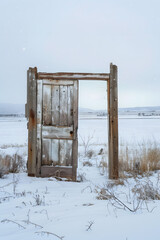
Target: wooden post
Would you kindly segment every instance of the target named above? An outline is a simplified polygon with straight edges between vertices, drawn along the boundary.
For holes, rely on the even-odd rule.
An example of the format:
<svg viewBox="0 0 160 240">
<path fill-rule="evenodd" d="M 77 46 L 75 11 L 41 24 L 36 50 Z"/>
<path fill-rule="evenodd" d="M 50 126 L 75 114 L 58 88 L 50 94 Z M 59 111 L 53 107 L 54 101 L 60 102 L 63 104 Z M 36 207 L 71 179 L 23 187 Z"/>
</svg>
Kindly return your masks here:
<svg viewBox="0 0 160 240">
<path fill-rule="evenodd" d="M 37 68 L 29 68 L 29 69 L 27 72 L 27 108 L 28 128 L 28 175 L 31 176 L 35 176 L 36 172 L 36 157 L 37 133 Z"/>
<path fill-rule="evenodd" d="M 118 179 L 119 175 L 118 162 L 118 97 L 117 78 L 117 66 L 111 63 L 110 66 L 110 76 L 108 82 L 108 150 L 109 170 L 109 178 L 112 179 Z"/>
<path fill-rule="evenodd" d="M 77 165 L 78 159 L 78 102 L 79 86 L 79 81 L 77 80 L 75 81 L 74 82 L 74 94 L 73 92 L 74 96 L 73 98 L 74 100 L 73 110 L 74 126 L 74 132 L 73 149 L 73 155 L 72 172 L 72 180 L 75 181 L 77 180 L 77 169 L 78 163 Z"/>
</svg>

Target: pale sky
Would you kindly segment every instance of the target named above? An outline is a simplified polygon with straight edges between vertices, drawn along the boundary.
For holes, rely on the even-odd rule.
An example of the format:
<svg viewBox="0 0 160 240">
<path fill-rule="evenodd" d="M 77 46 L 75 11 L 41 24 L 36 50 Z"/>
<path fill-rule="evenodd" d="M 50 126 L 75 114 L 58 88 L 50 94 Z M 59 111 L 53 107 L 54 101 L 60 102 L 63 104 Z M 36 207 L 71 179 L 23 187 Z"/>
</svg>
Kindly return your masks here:
<svg viewBox="0 0 160 240">
<path fill-rule="evenodd" d="M 38 71 L 49 72 L 67 71 L 82 72 L 109 72 L 109 65 L 111 61 L 118 66 L 118 81 L 119 107 L 150 106 L 160 106 L 160 0 L 44 0 L 0 0 L 0 84 L 0 103 L 26 103 L 26 73 L 28 68 L 37 66 Z M 80 82 L 80 107 L 99 109 L 105 108 L 106 104 L 106 86 L 105 82 Z"/>
</svg>

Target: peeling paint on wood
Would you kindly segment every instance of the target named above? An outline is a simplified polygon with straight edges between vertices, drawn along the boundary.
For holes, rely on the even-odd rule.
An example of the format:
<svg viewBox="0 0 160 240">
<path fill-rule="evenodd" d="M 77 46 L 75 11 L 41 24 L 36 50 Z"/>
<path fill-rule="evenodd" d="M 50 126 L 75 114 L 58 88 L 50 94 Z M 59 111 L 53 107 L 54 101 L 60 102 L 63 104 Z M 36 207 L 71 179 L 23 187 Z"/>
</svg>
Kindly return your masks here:
<svg viewBox="0 0 160 240">
<path fill-rule="evenodd" d="M 53 139 L 51 138 L 58 139 L 67 139 L 65 138 L 72 139 L 73 137 L 74 136 L 70 133 L 73 132 L 73 125 L 69 127 L 67 126 L 61 127 L 63 126 L 42 126 L 42 137 L 44 138 L 48 138 Z"/>
</svg>

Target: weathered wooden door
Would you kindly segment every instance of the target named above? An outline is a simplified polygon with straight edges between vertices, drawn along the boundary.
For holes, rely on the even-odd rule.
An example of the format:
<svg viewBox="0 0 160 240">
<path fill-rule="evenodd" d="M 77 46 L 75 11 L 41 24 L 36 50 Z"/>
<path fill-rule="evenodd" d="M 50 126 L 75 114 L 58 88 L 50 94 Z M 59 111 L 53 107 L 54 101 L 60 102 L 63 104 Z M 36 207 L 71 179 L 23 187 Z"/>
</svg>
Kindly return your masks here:
<svg viewBox="0 0 160 240">
<path fill-rule="evenodd" d="M 77 142 L 78 116 L 78 80 L 51 80 L 37 80 L 37 175 L 44 177 L 52 176 L 65 177 L 76 180 L 77 156 L 78 146 Z"/>
</svg>

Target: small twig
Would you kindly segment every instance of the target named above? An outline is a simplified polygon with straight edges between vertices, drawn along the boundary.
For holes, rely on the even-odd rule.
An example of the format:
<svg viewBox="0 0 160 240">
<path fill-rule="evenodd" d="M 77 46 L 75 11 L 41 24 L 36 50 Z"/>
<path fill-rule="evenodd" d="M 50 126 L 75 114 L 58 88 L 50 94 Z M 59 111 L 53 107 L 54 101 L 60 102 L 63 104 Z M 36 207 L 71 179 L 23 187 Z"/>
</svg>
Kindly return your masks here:
<svg viewBox="0 0 160 240">
<path fill-rule="evenodd" d="M 91 186 L 88 186 L 84 188 L 81 190 L 81 194 L 82 193 L 88 188 L 89 188 L 91 193 L 92 193 L 92 189 Z"/>
<path fill-rule="evenodd" d="M 16 182 L 13 182 L 9 183 L 3 186 L 0 186 L 0 188 L 3 188 L 15 183 Z M 18 181 L 19 180 L 15 181 L 18 182 Z"/>
<path fill-rule="evenodd" d="M 27 218 L 29 218 L 27 220 L 29 223 L 30 219 L 30 208 L 27 214 Z"/>
<path fill-rule="evenodd" d="M 137 210 L 136 208 L 136 210 L 134 209 L 129 208 L 128 206 L 119 199 L 114 195 L 112 193 L 111 197 L 112 197 L 119 203 L 129 210 L 129 211 L 134 212 Z"/>
<path fill-rule="evenodd" d="M 24 226 L 12 220 L 6 219 L 5 219 L 0 222 L 4 223 L 7 222 L 11 222 L 17 224 L 18 226 L 24 228 L 22 229 L 26 229 Z"/>
<path fill-rule="evenodd" d="M 137 208 L 138 210 L 138 205 L 136 209 L 132 209 L 130 208 L 124 203 L 113 194 L 107 189 L 105 189 L 109 194 L 111 198 L 112 198 L 117 202 L 122 205 L 127 209 L 132 212 L 136 212 Z M 99 194 L 103 197 L 106 197 L 105 194 Z"/>
<path fill-rule="evenodd" d="M 94 221 L 89 221 L 87 226 L 85 227 L 87 227 L 86 231 L 93 230 L 91 228 L 94 223 Z"/>
<path fill-rule="evenodd" d="M 61 240 L 63 240 L 64 236 L 58 236 L 57 234 L 50 232 L 45 231 L 41 231 L 39 232 L 34 232 L 37 234 L 43 234 L 52 235 L 56 237 Z"/>
<path fill-rule="evenodd" d="M 1 200 L 4 201 L 7 199 L 14 198 L 14 196 L 8 196 L 0 198 L 0 202 Z"/>
<path fill-rule="evenodd" d="M 42 228 L 44 227 L 40 225 L 32 222 L 28 220 L 22 220 L 22 222 L 25 222 L 23 223 L 34 225 L 36 227 Z"/>
<path fill-rule="evenodd" d="M 40 213 L 45 212 L 48 220 L 49 220 L 49 218 L 48 213 L 46 209 L 42 209 L 40 212 Z"/>
</svg>

